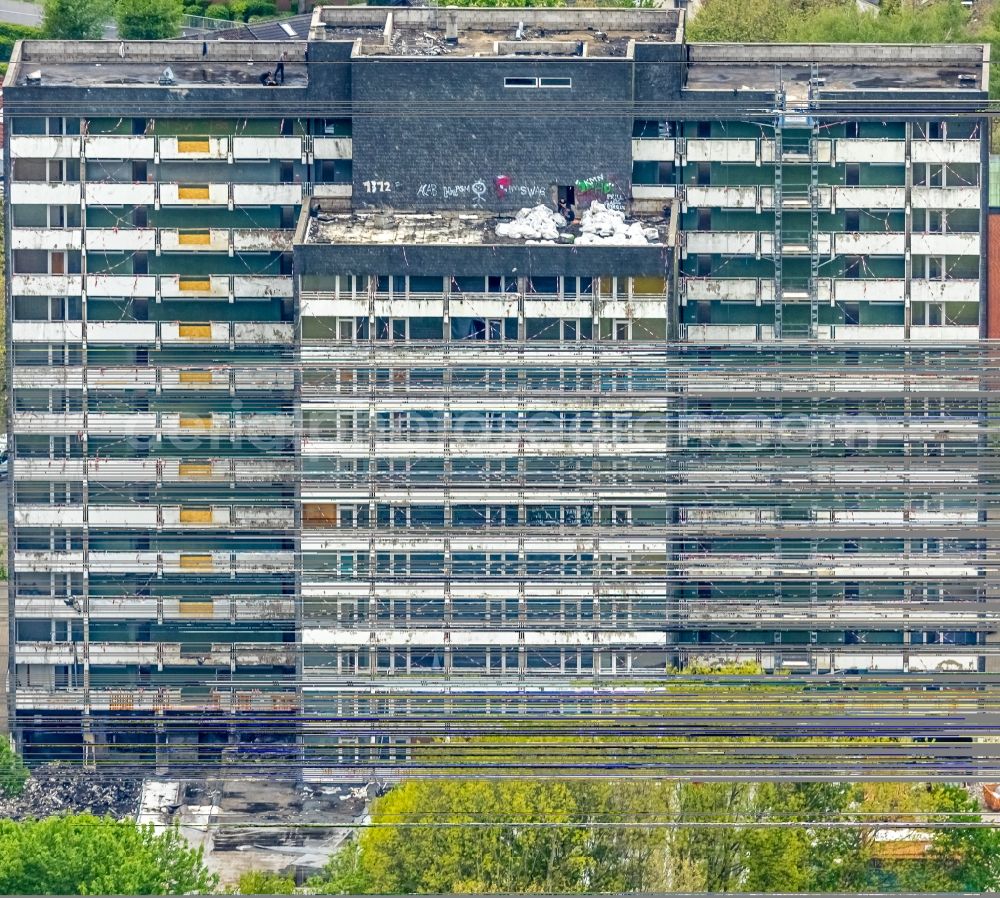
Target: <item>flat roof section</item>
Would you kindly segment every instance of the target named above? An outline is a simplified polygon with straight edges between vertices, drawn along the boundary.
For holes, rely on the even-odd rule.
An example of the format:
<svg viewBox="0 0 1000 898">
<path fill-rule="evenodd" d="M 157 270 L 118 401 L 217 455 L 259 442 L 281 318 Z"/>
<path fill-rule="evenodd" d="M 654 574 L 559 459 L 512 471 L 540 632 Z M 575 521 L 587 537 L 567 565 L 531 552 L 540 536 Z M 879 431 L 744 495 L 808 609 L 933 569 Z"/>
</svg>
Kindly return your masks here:
<svg viewBox="0 0 1000 898">
<path fill-rule="evenodd" d="M 780 78 L 788 94 L 805 94 L 815 72 L 821 97 L 824 91 L 869 91 L 878 92 L 944 90 L 949 92 L 986 89 L 987 49 L 982 45 L 871 45 L 865 44 L 809 45 L 688 44 L 689 61 L 686 88 L 693 90 L 727 90 L 774 91 Z"/>
<path fill-rule="evenodd" d="M 39 87 L 101 87 L 130 86 L 176 88 L 224 86 L 261 87 L 261 75 L 273 71 L 283 51 L 286 56 L 284 86 L 303 87 L 308 83 L 304 41 L 293 42 L 145 41 L 29 41 L 22 42 L 20 56 L 13 59 L 5 84 L 28 85 L 29 76 L 40 73 Z M 163 78 L 168 68 L 173 79 Z"/>
<path fill-rule="evenodd" d="M 681 38 L 683 14 L 676 9 L 503 8 L 449 7 L 395 8 L 350 6 L 346 7 L 320 7 L 315 11 L 309 38 L 321 41 L 360 41 L 355 48 L 355 56 L 426 56 L 491 57 L 576 58 L 630 57 L 635 42 L 675 43 Z"/>
<path fill-rule="evenodd" d="M 443 246 L 546 245 L 665 246 L 669 239 L 669 221 L 663 217 L 626 216 L 623 227 L 614 228 L 614 213 L 596 221 L 584 211 L 570 227 L 557 220 L 557 213 L 550 209 L 551 222 L 546 221 L 544 215 L 536 213 L 533 217 L 525 213 L 503 214 L 469 211 L 398 212 L 393 210 L 362 212 L 331 212 L 320 210 L 311 215 L 305 231 L 304 244 L 372 245 L 439 245 Z"/>
</svg>

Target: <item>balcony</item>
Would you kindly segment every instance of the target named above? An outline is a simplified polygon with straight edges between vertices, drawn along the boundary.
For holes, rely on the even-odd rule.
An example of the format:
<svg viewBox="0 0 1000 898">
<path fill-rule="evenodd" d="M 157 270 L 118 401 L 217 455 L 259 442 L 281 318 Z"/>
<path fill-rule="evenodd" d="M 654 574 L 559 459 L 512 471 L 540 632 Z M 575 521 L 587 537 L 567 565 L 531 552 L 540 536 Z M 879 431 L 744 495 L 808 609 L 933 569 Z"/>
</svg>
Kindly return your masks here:
<svg viewBox="0 0 1000 898">
<path fill-rule="evenodd" d="M 834 202 L 837 209 L 904 209 L 906 201 L 906 191 L 904 187 L 853 187 L 836 186 L 834 190 Z"/>
<path fill-rule="evenodd" d="M 911 250 L 914 255 L 969 255 L 978 256 L 980 252 L 980 237 L 978 233 L 947 233 L 943 234 L 929 233 L 914 233 L 911 238 Z"/>
<path fill-rule="evenodd" d="M 807 165 L 810 161 L 810 149 L 808 145 L 789 145 L 785 143 L 783 147 L 782 161 L 784 165 L 799 163 Z M 815 149 L 817 160 L 820 164 L 829 164 L 831 160 L 832 148 L 832 142 L 828 139 L 817 139 Z M 775 141 L 770 139 L 762 139 L 761 144 L 761 161 L 765 163 L 775 163 Z"/>
<path fill-rule="evenodd" d="M 233 328 L 234 342 L 238 345 L 293 345 L 295 340 L 294 325 L 290 323 L 278 322 L 235 322 Z"/>
<path fill-rule="evenodd" d="M 232 232 L 233 249 L 238 252 L 252 252 L 291 251 L 293 231 L 280 229 L 237 229 Z"/>
<path fill-rule="evenodd" d="M 88 275 L 86 280 L 88 296 L 125 297 L 141 297 L 152 298 L 156 296 L 156 277 L 145 275 Z"/>
<path fill-rule="evenodd" d="M 755 256 L 758 252 L 758 232 L 734 232 L 713 231 L 709 232 L 688 232 L 682 235 L 684 247 L 686 254 L 710 254 Z"/>
<path fill-rule="evenodd" d="M 155 138 L 151 136 L 131 135 L 101 135 L 86 137 L 84 145 L 84 153 L 89 158 L 117 159 L 126 160 L 153 160 L 155 153 Z"/>
<path fill-rule="evenodd" d="M 294 183 L 263 183 L 259 184 L 232 184 L 233 201 L 236 206 L 300 205 L 302 198 L 302 185 Z"/>
<path fill-rule="evenodd" d="M 62 506 L 17 504 L 14 509 L 14 526 L 31 527 L 80 527 L 84 525 L 83 505 L 68 505 Z"/>
<path fill-rule="evenodd" d="M 225 183 L 195 184 L 161 183 L 157 186 L 160 206 L 228 206 L 230 201 L 230 185 Z"/>
<path fill-rule="evenodd" d="M 962 342 L 979 340 L 979 327 L 975 325 L 961 326 L 954 325 L 932 326 L 919 326 L 913 325 L 911 329 L 911 341 L 923 341 L 946 342 L 951 341 Z"/>
<path fill-rule="evenodd" d="M 160 523 L 166 527 L 185 529 L 198 528 L 208 529 L 229 526 L 231 522 L 231 509 L 227 506 L 195 506 L 191 507 L 175 506 L 162 506 L 159 510 Z"/>
<path fill-rule="evenodd" d="M 93 368 L 87 369 L 87 379 L 88 387 L 92 390 L 104 390 L 155 389 L 157 384 L 157 369 L 150 367 L 105 367 Z"/>
<path fill-rule="evenodd" d="M 632 138 L 632 161 L 673 161 L 675 156 L 675 140 L 667 138 Z M 338 157 L 323 157 L 327 158 L 340 158 Z"/>
<path fill-rule="evenodd" d="M 970 163 L 979 164 L 981 160 L 981 144 L 978 139 L 971 140 L 929 140 L 925 141 L 915 140 L 911 142 L 911 157 L 913 162 L 946 163 Z"/>
<path fill-rule="evenodd" d="M 216 343 L 228 343 L 230 335 L 230 324 L 225 322 L 195 323 L 163 322 L 159 325 L 162 343 L 200 343 L 205 344 Z"/>
<path fill-rule="evenodd" d="M 226 160 L 229 154 L 229 137 L 172 137 L 160 136 L 158 143 L 158 151 L 161 160 L 196 160 L 203 159 Z"/>
<path fill-rule="evenodd" d="M 950 209 L 966 209 L 979 210 L 981 203 L 980 187 L 970 186 L 957 186 L 953 187 L 912 187 L 911 198 L 913 208 Z"/>
<path fill-rule="evenodd" d="M 117 229 L 100 228 L 98 229 L 88 229 L 86 233 L 87 249 L 103 251 L 154 251 L 156 246 L 156 229 L 139 229 L 123 228 Z"/>
<path fill-rule="evenodd" d="M 686 207 L 717 207 L 726 209 L 755 208 L 758 202 L 758 189 L 754 186 L 709 186 L 689 185 L 684 188 L 684 201 Z"/>
<path fill-rule="evenodd" d="M 198 252 L 227 253 L 229 249 L 229 231 L 225 229 L 200 229 L 194 230 L 160 229 L 160 247 L 162 252 Z"/>
<path fill-rule="evenodd" d="M 688 301 L 756 302 L 761 295 L 761 281 L 755 278 L 707 278 L 685 277 L 681 280 L 683 293 Z M 773 282 L 769 282 L 771 286 L 770 292 L 773 296 Z"/>
<path fill-rule="evenodd" d="M 138 182 L 111 183 L 103 182 L 85 184 L 85 199 L 88 205 L 99 207 L 109 207 L 147 205 L 151 206 L 155 204 L 157 187 L 156 183 Z"/>
<path fill-rule="evenodd" d="M 632 198 L 637 201 L 666 201 L 671 200 L 676 196 L 678 188 L 674 185 L 667 184 L 651 185 L 647 185 L 633 184 L 631 190 Z M 318 191 L 315 195 L 319 196 Z"/>
<path fill-rule="evenodd" d="M 255 136 L 251 137 L 233 137 L 233 158 L 237 160 L 300 159 L 303 154 L 302 138 L 295 136 Z"/>
<path fill-rule="evenodd" d="M 240 298 L 257 297 L 291 297 L 293 293 L 293 280 L 291 276 L 266 276 L 262 275 L 248 276 L 235 275 L 233 279 L 233 295 Z"/>
<path fill-rule="evenodd" d="M 163 298 L 192 298 L 197 297 L 226 298 L 230 297 L 230 277 L 222 275 L 201 276 L 164 275 L 160 277 L 160 293 Z"/>
<path fill-rule="evenodd" d="M 80 295 L 82 291 L 82 277 L 78 275 L 51 275 L 32 274 L 28 275 L 14 275 L 10 277 L 11 295 L 48 296 L 67 296 Z"/>
<path fill-rule="evenodd" d="M 75 250 L 81 249 L 82 243 L 82 234 L 80 229 L 23 228 L 13 228 L 10 232 L 10 244 L 12 249 Z"/>
<path fill-rule="evenodd" d="M 160 372 L 162 389 L 184 389 L 196 392 L 207 390 L 228 390 L 230 385 L 229 369 L 185 369 L 163 368 Z"/>
<path fill-rule="evenodd" d="M 249 390 L 280 391 L 287 391 L 294 389 L 294 380 L 293 371 L 286 369 L 277 370 L 263 369 L 236 369 L 234 376 L 235 387 L 237 391 Z M 293 336 L 289 335 L 289 344 Z"/>
<path fill-rule="evenodd" d="M 832 281 L 834 300 L 838 302 L 886 302 L 903 303 L 905 298 L 905 283 L 903 279 L 837 279 Z"/>
<path fill-rule="evenodd" d="M 82 322 L 55 322 L 29 321 L 27 322 L 14 322 L 12 326 L 12 341 L 17 342 L 36 342 L 49 343 L 80 342 L 82 338 Z"/>
<path fill-rule="evenodd" d="M 88 522 L 90 526 L 96 528 L 119 529 L 137 528 L 146 529 L 155 528 L 158 523 L 157 506 L 144 505 L 105 505 L 89 504 L 88 509 Z"/>
<path fill-rule="evenodd" d="M 27 158 L 40 159 L 53 158 L 80 158 L 81 137 L 75 135 L 57 136 L 27 135 L 10 135 L 10 155 L 12 159 Z"/>
<path fill-rule="evenodd" d="M 881 255 L 902 256 L 905 252 L 905 234 L 900 232 L 842 232 L 834 234 L 834 254 L 839 255 Z"/>
<path fill-rule="evenodd" d="M 79 205 L 81 198 L 80 183 L 42 182 L 27 182 L 13 181 L 8 188 L 8 200 L 14 204 L 67 205 Z"/>
<path fill-rule="evenodd" d="M 972 279 L 936 280 L 914 279 L 911 284 L 911 300 L 919 302 L 953 302 L 976 303 L 980 302 L 980 281 Z"/>
<path fill-rule="evenodd" d="M 351 159 L 353 155 L 352 137 L 314 137 L 313 142 L 313 155 L 316 160 L 331 159 Z M 672 158 L 672 155 L 664 159 Z M 636 142 L 633 141 L 633 148 Z"/>
<path fill-rule="evenodd" d="M 329 198 L 350 199 L 353 194 L 353 188 L 351 183 L 321 183 L 312 185 L 312 195 L 318 198 Z"/>
<path fill-rule="evenodd" d="M 87 433 L 94 435 L 107 435 L 111 436 L 126 435 L 151 435 L 157 433 L 157 413 L 126 413 L 92 412 L 88 414 L 87 427 Z"/>
<path fill-rule="evenodd" d="M 93 321 L 87 323 L 87 341 L 93 343 L 132 344 L 154 343 L 156 339 L 156 322 Z"/>
<path fill-rule="evenodd" d="M 703 139 L 687 138 L 684 144 L 684 153 L 685 163 L 702 162 L 757 163 L 758 141 L 754 139 Z"/>
<path fill-rule="evenodd" d="M 835 161 L 839 164 L 850 162 L 863 163 L 892 163 L 905 164 L 905 141 L 895 140 L 855 138 L 844 138 L 834 140 Z"/>
</svg>

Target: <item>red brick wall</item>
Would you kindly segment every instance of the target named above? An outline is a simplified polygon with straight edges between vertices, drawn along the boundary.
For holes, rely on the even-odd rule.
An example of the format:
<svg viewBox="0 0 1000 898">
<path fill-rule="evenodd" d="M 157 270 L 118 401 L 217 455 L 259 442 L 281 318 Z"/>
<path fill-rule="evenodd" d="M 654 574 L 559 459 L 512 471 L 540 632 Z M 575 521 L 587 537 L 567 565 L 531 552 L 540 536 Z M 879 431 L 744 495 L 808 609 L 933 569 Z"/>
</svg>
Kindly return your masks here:
<svg viewBox="0 0 1000 898">
<path fill-rule="evenodd" d="M 991 339 L 1000 339 L 1000 213 L 991 212 L 988 216 L 988 245 L 987 278 L 988 301 L 987 314 L 987 336 Z"/>
</svg>

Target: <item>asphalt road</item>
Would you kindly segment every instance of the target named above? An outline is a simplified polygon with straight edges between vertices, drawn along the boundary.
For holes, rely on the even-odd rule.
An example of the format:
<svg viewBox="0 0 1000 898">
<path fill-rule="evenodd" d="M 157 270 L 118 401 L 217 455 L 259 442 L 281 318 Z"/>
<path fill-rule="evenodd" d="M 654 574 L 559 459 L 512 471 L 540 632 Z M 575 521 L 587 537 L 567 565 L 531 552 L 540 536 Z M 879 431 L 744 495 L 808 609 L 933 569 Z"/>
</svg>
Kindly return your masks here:
<svg viewBox="0 0 1000 898">
<path fill-rule="evenodd" d="M 0 21 L 13 24 L 35 26 L 41 23 L 43 15 L 42 6 L 20 0 L 0 0 Z"/>
</svg>

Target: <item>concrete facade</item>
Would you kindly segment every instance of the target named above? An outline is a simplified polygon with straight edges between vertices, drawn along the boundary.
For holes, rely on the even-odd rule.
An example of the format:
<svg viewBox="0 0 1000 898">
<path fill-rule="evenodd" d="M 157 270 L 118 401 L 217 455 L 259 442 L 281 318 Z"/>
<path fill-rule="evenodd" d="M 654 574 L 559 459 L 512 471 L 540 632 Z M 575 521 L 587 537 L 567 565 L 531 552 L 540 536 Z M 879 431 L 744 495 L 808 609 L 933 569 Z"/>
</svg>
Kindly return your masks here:
<svg viewBox="0 0 1000 898">
<path fill-rule="evenodd" d="M 539 717 L 555 689 L 559 713 L 588 713 L 621 686 L 653 693 L 692 661 L 751 660 L 767 674 L 907 684 L 943 671 L 970 681 L 986 668 L 996 621 L 988 435 L 985 264 L 986 51 L 981 47 L 875 48 L 685 46 L 679 11 L 318 8 L 308 43 L 20 44 L 4 85 L 9 202 L 6 210 L 12 379 L 11 716 L 28 755 L 187 766 L 263 753 L 317 778 L 397 772 L 414 763 L 412 744 L 452 731 L 482 732 L 497 714 Z M 519 209 L 571 205 L 573 221 L 544 234 L 517 230 Z M 260 84 L 285 50 L 285 84 Z M 733 733 L 733 720 L 713 718 L 711 733 Z"/>
</svg>

